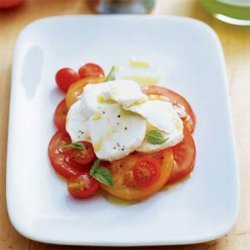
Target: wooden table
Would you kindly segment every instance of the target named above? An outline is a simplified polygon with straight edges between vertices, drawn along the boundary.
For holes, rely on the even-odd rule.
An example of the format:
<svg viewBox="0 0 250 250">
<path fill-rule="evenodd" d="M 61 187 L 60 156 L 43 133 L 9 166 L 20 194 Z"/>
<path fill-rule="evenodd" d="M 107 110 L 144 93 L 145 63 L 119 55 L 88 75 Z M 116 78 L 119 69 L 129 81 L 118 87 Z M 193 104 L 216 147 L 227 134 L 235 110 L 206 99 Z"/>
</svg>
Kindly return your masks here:
<svg viewBox="0 0 250 250">
<path fill-rule="evenodd" d="M 239 157 L 241 188 L 241 207 L 239 216 L 236 225 L 227 235 L 220 239 L 212 242 L 201 244 L 188 246 L 150 247 L 150 249 L 193 250 L 202 250 L 206 249 L 215 250 L 245 250 L 250 249 L 250 154 L 250 138 L 248 137 L 250 128 L 250 27 L 239 27 L 225 24 L 212 18 L 202 9 L 197 0 L 159 0 L 156 8 L 152 14 L 176 15 L 189 16 L 199 19 L 209 24 L 217 33 L 222 43 L 224 49 L 228 74 L 230 90 L 230 96 L 234 128 L 238 153 Z M 8 121 L 9 99 L 9 92 L 11 65 L 13 49 L 17 35 L 23 27 L 32 21 L 47 16 L 69 14 L 80 14 L 91 13 L 84 0 L 27 0 L 26 3 L 18 8 L 0 13 L 0 119 L 0 250 L 8 249 L 21 250 L 32 249 L 32 250 L 49 249 L 101 249 L 96 247 L 66 247 L 43 244 L 28 240 L 20 235 L 14 230 L 9 221 L 6 208 L 5 187 L 6 149 Z"/>
</svg>

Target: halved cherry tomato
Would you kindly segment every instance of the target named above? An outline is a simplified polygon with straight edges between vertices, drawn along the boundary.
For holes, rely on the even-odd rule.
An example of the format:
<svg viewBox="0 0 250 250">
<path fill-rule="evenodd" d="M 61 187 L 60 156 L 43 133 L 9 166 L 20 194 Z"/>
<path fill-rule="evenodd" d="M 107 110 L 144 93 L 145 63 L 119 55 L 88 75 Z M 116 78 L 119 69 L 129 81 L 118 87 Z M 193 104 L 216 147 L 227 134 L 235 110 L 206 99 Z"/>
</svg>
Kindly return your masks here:
<svg viewBox="0 0 250 250">
<path fill-rule="evenodd" d="M 95 77 L 104 77 L 105 75 L 104 71 L 103 70 L 99 65 L 92 63 L 88 63 L 86 64 L 80 68 L 79 67 L 78 73 L 80 78 Z"/>
<path fill-rule="evenodd" d="M 109 169 L 113 177 L 113 187 L 109 187 L 104 185 L 100 185 L 102 189 L 116 197 L 127 200 L 142 200 L 147 198 L 159 190 L 164 186 L 170 175 L 173 165 L 173 155 L 171 149 L 166 149 L 161 151 L 149 154 L 144 154 L 137 152 L 135 152 L 119 160 L 103 164 Z M 143 160 L 148 159 L 147 157 L 151 158 L 154 165 L 158 164 L 159 167 L 159 177 L 156 177 L 158 174 L 153 174 L 153 179 L 149 181 L 147 186 L 138 175 L 136 178 L 134 169 L 139 161 Z M 143 187 L 140 186 L 139 182 L 143 183 Z"/>
<path fill-rule="evenodd" d="M 142 89 L 145 94 L 150 95 L 161 95 L 168 98 L 170 102 L 172 102 L 174 107 L 176 108 L 177 112 L 182 120 L 183 120 L 184 125 L 187 130 L 192 133 L 194 131 L 196 122 L 196 118 L 191 106 L 185 98 L 175 92 L 164 87 L 156 86 L 143 86 Z"/>
<path fill-rule="evenodd" d="M 66 104 L 68 108 L 78 100 L 81 95 L 83 91 L 84 86 L 88 84 L 89 83 L 98 83 L 103 81 L 105 79 L 101 77 L 93 78 L 94 77 L 90 77 L 88 78 L 81 79 L 74 83 L 70 86 L 66 95 Z"/>
<path fill-rule="evenodd" d="M 99 188 L 99 182 L 94 179 L 88 172 L 86 172 L 68 181 L 67 184 L 68 191 L 73 197 L 78 198 L 87 198 L 92 196 L 96 194 Z"/>
<path fill-rule="evenodd" d="M 91 143 L 87 141 L 83 141 L 78 143 L 84 144 L 83 145 L 83 147 L 85 149 L 79 150 L 81 149 L 76 149 L 73 151 L 73 155 L 74 161 L 80 165 L 82 165 L 84 166 L 92 163 L 96 158 L 95 153 L 93 147 Z"/>
<path fill-rule="evenodd" d="M 159 179 L 160 175 L 159 163 L 154 158 L 147 156 L 143 157 L 141 157 L 136 163 L 133 169 L 133 174 L 135 181 L 139 187 L 143 188 L 147 187 L 151 185 Z"/>
<path fill-rule="evenodd" d="M 58 105 L 55 111 L 54 116 L 54 122 L 57 128 L 62 131 L 65 131 L 66 118 L 68 110 L 66 104 L 65 99 L 61 101 Z"/>
<path fill-rule="evenodd" d="M 193 169 L 195 164 L 196 150 L 194 141 L 191 134 L 189 132 L 185 131 L 183 141 L 178 144 L 172 148 L 174 156 L 174 166 L 169 179 L 168 178 L 167 184 L 172 184 L 177 181 L 183 178 L 192 172 Z"/>
<path fill-rule="evenodd" d="M 73 150 L 69 149 L 64 149 L 64 146 L 71 143 L 71 139 L 67 133 L 61 131 L 57 131 L 51 139 L 50 143 L 49 144 L 48 152 L 51 164 L 54 170 L 60 175 L 68 179 L 75 177 L 83 173 L 83 167 L 78 164 L 75 162 L 72 154 Z"/>
<path fill-rule="evenodd" d="M 68 68 L 61 68 L 56 74 L 55 79 L 58 86 L 62 91 L 67 92 L 68 89 L 71 84 L 75 82 L 79 79 L 79 77 L 78 73 L 73 70 L 74 69 Z"/>
</svg>

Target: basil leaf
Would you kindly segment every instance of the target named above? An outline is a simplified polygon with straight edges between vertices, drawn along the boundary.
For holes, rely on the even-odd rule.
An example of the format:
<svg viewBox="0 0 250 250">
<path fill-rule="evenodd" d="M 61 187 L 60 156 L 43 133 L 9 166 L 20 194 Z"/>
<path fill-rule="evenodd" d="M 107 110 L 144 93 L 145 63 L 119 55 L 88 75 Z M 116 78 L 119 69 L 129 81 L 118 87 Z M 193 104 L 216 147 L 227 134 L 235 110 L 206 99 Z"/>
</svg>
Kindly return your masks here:
<svg viewBox="0 0 250 250">
<path fill-rule="evenodd" d="M 92 175 L 92 177 L 99 181 L 101 183 L 107 186 L 112 187 L 113 185 L 113 178 L 110 172 L 107 168 L 103 167 L 99 167 Z"/>
<path fill-rule="evenodd" d="M 105 82 L 115 80 L 115 72 L 117 71 L 117 67 L 116 66 L 112 66 L 111 70 L 110 71 L 104 81 Z"/>
<path fill-rule="evenodd" d="M 155 130 L 151 130 L 146 133 L 146 137 L 149 143 L 154 144 L 152 145 L 162 144 L 168 140 L 168 139 L 163 137 L 163 136 L 159 131 Z"/>
<path fill-rule="evenodd" d="M 90 171 L 90 175 L 98 181 L 103 184 L 109 187 L 112 187 L 113 185 L 113 178 L 111 172 L 106 168 L 99 165 L 100 164 L 100 160 L 99 159 L 95 161 Z"/>
<path fill-rule="evenodd" d="M 91 169 L 92 172 L 97 171 L 95 170 L 99 167 L 100 161 L 100 159 L 97 159 L 93 164 L 92 168 Z"/>
<path fill-rule="evenodd" d="M 65 145 L 65 146 L 62 147 L 64 148 L 69 148 L 81 150 L 85 149 L 85 146 L 80 142 L 76 142 L 74 143 Z"/>
</svg>

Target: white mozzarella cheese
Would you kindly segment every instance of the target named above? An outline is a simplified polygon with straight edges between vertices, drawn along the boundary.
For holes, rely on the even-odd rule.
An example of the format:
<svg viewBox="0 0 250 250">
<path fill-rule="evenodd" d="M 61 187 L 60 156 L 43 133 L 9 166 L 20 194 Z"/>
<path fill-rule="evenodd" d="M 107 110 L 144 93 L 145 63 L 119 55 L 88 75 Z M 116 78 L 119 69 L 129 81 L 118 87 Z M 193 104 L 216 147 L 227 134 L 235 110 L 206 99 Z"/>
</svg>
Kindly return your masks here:
<svg viewBox="0 0 250 250">
<path fill-rule="evenodd" d="M 89 135 L 87 127 L 87 121 L 85 118 L 84 114 L 84 110 L 82 109 L 81 102 L 79 99 L 77 102 L 72 105 L 68 112 L 66 120 L 66 130 L 70 136 L 73 143 L 79 141 L 89 141 Z"/>
<path fill-rule="evenodd" d="M 109 96 L 110 90 L 110 86 L 109 82 L 105 82 L 107 83 L 93 84 L 89 84 L 85 86 L 84 91 L 81 98 L 82 106 L 83 107 L 86 119 L 88 119 L 95 113 L 101 111 L 102 106 L 108 105 Z"/>
<path fill-rule="evenodd" d="M 143 103 L 131 106 L 127 109 L 141 115 L 152 125 L 160 130 L 170 133 L 175 130 L 175 120 L 179 118 L 171 103 L 165 101 L 153 100 L 148 100 L 144 102 Z"/>
<path fill-rule="evenodd" d="M 146 95 L 142 93 L 140 86 L 137 82 L 130 80 L 118 80 L 114 81 L 110 81 L 110 93 L 111 99 L 112 99 L 124 106 L 127 107 L 134 104 L 134 103 L 141 102 L 147 98 L 147 96 Z"/>
<path fill-rule="evenodd" d="M 176 145 L 182 141 L 184 136 L 183 133 L 183 124 L 181 120 L 176 120 L 175 126 L 176 124 L 176 129 L 170 133 L 162 132 L 164 131 L 159 131 L 163 137 L 163 138 L 167 140 L 164 143 L 160 144 L 151 144 L 148 140 L 146 135 L 142 143 L 136 150 L 140 152 L 149 153 L 154 152 L 165 149 L 166 148 L 172 147 Z"/>
<path fill-rule="evenodd" d="M 183 124 L 172 104 L 165 100 L 148 98 L 141 90 L 139 84 L 133 81 L 123 80 L 119 81 L 113 81 L 96 84 L 89 84 L 85 86 L 84 91 L 79 101 L 72 105 L 67 115 L 66 128 L 73 142 L 84 140 L 92 142 L 97 157 L 103 160 L 113 161 L 122 158 L 136 150 L 142 152 L 149 153 L 164 149 L 175 145 L 183 139 Z M 147 136 L 147 131 L 151 129 L 157 130 L 166 141 L 161 144 L 153 144 L 148 141 Z"/>
<path fill-rule="evenodd" d="M 106 106 L 104 113 L 99 113 L 95 114 L 89 119 L 88 124 L 88 128 L 95 152 L 98 158 L 105 160 L 111 161 L 119 159 L 129 154 L 135 150 L 142 142 L 144 138 L 146 129 L 146 121 L 142 117 L 138 115 L 128 111 L 124 111 L 119 104 L 114 104 Z"/>
</svg>

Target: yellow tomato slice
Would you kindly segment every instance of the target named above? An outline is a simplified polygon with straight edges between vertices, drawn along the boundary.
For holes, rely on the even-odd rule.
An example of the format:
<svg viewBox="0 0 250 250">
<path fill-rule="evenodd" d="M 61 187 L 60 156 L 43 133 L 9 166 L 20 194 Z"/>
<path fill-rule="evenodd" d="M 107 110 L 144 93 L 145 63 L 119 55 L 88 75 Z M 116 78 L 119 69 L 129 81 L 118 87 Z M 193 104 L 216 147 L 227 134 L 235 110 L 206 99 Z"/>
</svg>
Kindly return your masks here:
<svg viewBox="0 0 250 250">
<path fill-rule="evenodd" d="M 139 201 L 147 198 L 152 195 L 156 192 L 160 190 L 165 184 L 170 176 L 172 170 L 173 164 L 173 154 L 171 149 L 166 149 L 161 151 L 150 154 L 144 154 L 136 152 L 129 155 L 120 160 L 114 161 L 106 164 L 108 168 L 111 172 L 113 177 L 113 187 L 109 187 L 105 185 L 101 185 L 101 188 L 110 194 L 121 199 L 133 201 Z M 159 164 L 160 168 L 160 175 L 158 179 L 153 183 L 149 186 L 142 188 L 137 185 L 133 175 L 133 169 L 138 159 L 145 157 L 151 157 L 156 160 Z"/>
<path fill-rule="evenodd" d="M 86 85 L 89 83 L 98 83 L 103 82 L 105 78 L 101 77 L 86 77 L 88 78 L 84 78 L 77 81 L 71 85 L 70 86 L 67 92 L 66 97 L 66 102 L 67 108 L 71 108 L 69 107 L 76 102 L 79 98 L 83 91 L 85 85 Z"/>
</svg>

